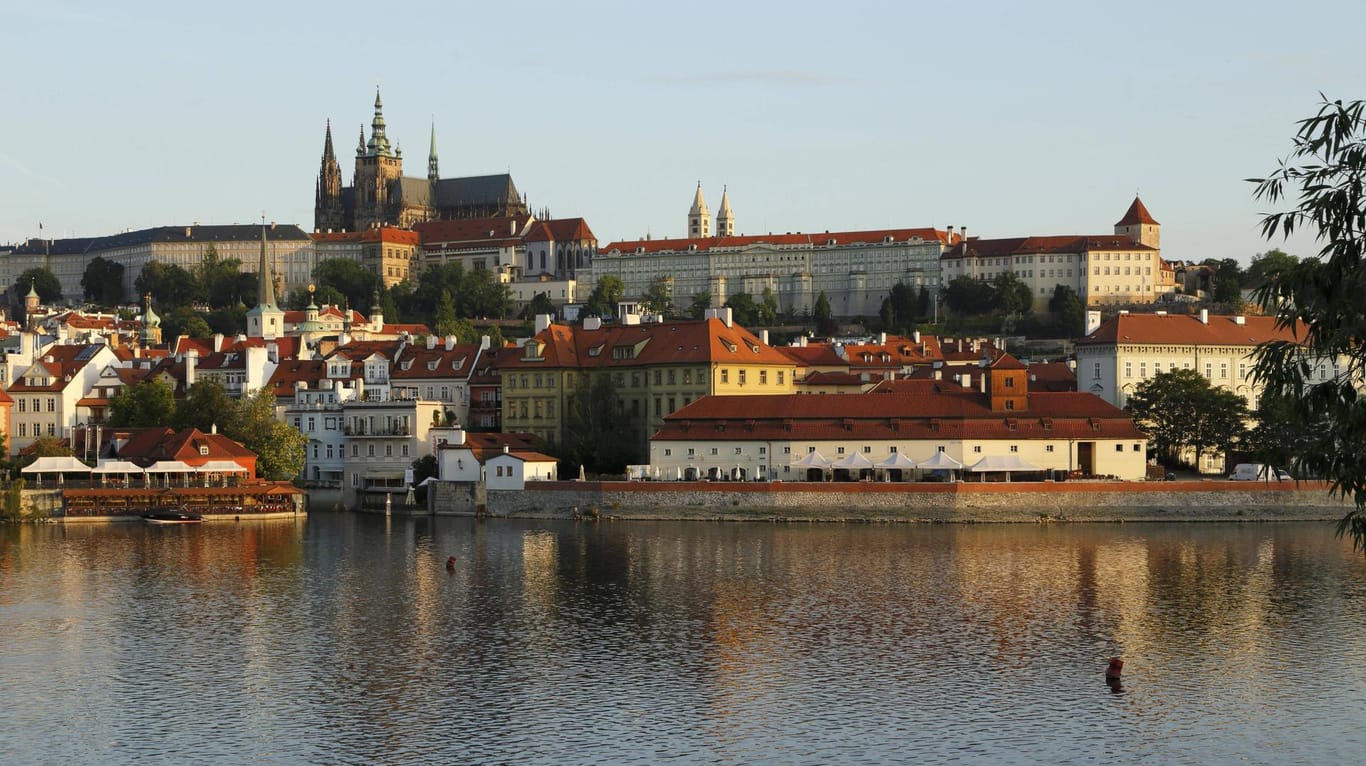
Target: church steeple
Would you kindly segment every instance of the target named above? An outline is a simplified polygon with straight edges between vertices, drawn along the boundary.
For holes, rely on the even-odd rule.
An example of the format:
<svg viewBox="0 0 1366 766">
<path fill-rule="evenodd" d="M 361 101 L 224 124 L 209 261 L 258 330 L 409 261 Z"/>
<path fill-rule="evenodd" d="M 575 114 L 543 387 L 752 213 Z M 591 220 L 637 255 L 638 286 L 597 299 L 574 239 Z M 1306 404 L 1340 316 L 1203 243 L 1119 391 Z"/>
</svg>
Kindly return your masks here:
<svg viewBox="0 0 1366 766">
<path fill-rule="evenodd" d="M 704 200 L 700 181 L 699 180 L 688 218 L 688 237 L 694 239 L 711 237 L 711 217 Z"/>
<path fill-rule="evenodd" d="M 263 217 L 261 233 L 261 244 L 258 268 L 258 304 L 247 313 L 247 322 L 248 336 L 272 339 L 282 335 L 284 328 L 284 313 L 276 303 L 274 276 L 268 253 L 267 229 Z"/>
<path fill-rule="evenodd" d="M 268 255 L 267 229 L 263 219 L 261 234 L 261 243 L 258 270 L 259 279 L 258 292 L 258 305 L 276 307 L 276 299 L 274 287 L 274 276 L 271 261 Z"/>
<path fill-rule="evenodd" d="M 343 226 L 343 216 L 341 195 L 342 189 L 342 180 L 340 167 L 335 156 L 329 119 L 325 134 L 325 142 L 316 192 L 314 229 L 318 231 L 342 230 Z"/>
<path fill-rule="evenodd" d="M 439 179 L 439 175 L 438 158 L 436 146 L 434 120 L 431 129 L 431 133 L 428 164 L 428 180 L 434 185 Z"/>
<path fill-rule="evenodd" d="M 390 144 L 385 133 L 385 123 L 382 111 L 382 102 L 378 86 L 377 85 L 374 107 L 374 114 L 371 126 L 371 136 L 369 141 L 366 145 L 367 152 L 372 155 L 383 156 L 392 156 Z"/>
<path fill-rule="evenodd" d="M 362 123 L 359 133 L 359 138 L 356 153 L 358 157 L 363 156 L 366 150 L 365 131 L 364 125 Z"/>
<path fill-rule="evenodd" d="M 728 188 L 723 186 L 723 195 L 718 212 L 716 220 L 716 236 L 725 237 L 735 236 L 735 223 L 728 196 Z"/>
</svg>

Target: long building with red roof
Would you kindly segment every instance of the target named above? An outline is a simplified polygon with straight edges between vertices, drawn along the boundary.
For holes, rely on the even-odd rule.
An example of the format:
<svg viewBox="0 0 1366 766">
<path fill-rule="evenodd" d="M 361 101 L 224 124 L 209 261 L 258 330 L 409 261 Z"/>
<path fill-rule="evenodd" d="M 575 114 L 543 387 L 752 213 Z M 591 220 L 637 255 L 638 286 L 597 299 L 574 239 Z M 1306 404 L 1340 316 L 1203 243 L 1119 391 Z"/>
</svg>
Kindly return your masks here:
<svg viewBox="0 0 1366 766">
<path fill-rule="evenodd" d="M 951 470 L 998 478 L 1010 475 L 1038 478 L 1059 472 L 1140 480 L 1146 477 L 1146 439 L 1126 412 L 1089 393 L 1030 393 L 1026 366 L 1006 353 L 983 360 L 982 373 L 970 387 L 956 380 L 912 381 L 894 388 L 844 396 L 708 396 L 668 416 L 651 439 L 649 472 L 662 478 L 766 478 L 786 481 L 884 479 L 907 480 L 928 472 Z"/>
<path fill-rule="evenodd" d="M 746 293 L 758 300 L 765 290 L 771 290 L 783 311 L 799 314 L 812 311 L 820 294 L 825 294 L 836 317 L 876 316 L 883 300 L 897 282 L 935 292 L 939 289 L 941 255 L 958 241 L 952 231 L 905 227 L 856 231 L 832 231 L 709 236 L 710 226 L 697 229 L 702 236 L 612 242 L 600 247 L 590 267 L 579 270 L 579 280 L 587 291 L 603 276 L 614 275 L 623 281 L 626 298 L 633 300 L 645 294 L 656 280 L 666 279 L 675 305 L 686 305 L 694 295 L 709 294 L 712 305 L 720 305 L 736 294 Z"/>
<path fill-rule="evenodd" d="M 960 276 L 990 281 L 1003 273 L 1013 275 L 1030 288 L 1036 310 L 1045 309 L 1059 284 L 1067 286 L 1088 306 L 1111 306 L 1151 304 L 1176 291 L 1175 273 L 1171 265 L 1160 257 L 1160 226 L 1136 196 L 1128 210 L 1115 225 L 1113 234 L 1031 236 L 987 239 L 969 238 L 947 249 L 942 258 L 942 281 L 945 287 Z"/>
</svg>

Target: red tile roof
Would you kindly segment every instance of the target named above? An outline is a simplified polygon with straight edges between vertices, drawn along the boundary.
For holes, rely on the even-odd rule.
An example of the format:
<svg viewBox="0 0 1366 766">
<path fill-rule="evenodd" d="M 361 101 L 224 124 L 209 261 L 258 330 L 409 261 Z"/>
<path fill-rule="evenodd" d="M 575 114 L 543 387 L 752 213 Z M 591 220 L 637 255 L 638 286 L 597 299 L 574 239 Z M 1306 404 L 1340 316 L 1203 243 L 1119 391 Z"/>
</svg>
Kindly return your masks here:
<svg viewBox="0 0 1366 766">
<path fill-rule="evenodd" d="M 524 369 L 618 367 L 638 367 L 651 365 L 723 362 L 790 366 L 792 359 L 774 348 L 763 344 L 758 337 L 739 325 L 727 327 L 721 319 L 711 319 L 630 325 L 604 325 L 598 330 L 587 330 L 580 326 L 552 325 L 534 338 L 544 345 L 539 358 L 529 359 L 525 351 L 499 356 L 498 367 L 504 369 Z"/>
<path fill-rule="evenodd" d="M 1242 318 L 1244 324 L 1239 324 L 1237 317 L 1225 315 L 1209 315 L 1207 324 L 1201 322 L 1198 316 L 1182 314 L 1117 314 L 1105 322 L 1092 334 L 1076 343 L 1087 346 L 1123 343 L 1192 346 L 1252 346 L 1269 341 L 1283 341 L 1298 342 L 1299 338 L 1289 330 L 1275 328 L 1275 317 L 1247 316 Z"/>
<path fill-rule="evenodd" d="M 460 219 L 423 222 L 414 224 L 414 230 L 426 249 L 450 244 L 471 243 L 485 244 L 504 241 L 517 242 L 529 219 L 525 216 Z"/>
<path fill-rule="evenodd" d="M 756 397 L 744 396 L 707 396 L 669 415 L 653 439 L 713 441 L 786 440 L 965 439 L 1145 438 L 1125 412 L 1089 393 L 1030 393 L 1026 410 L 993 413 L 987 396 L 945 382 L 938 391 L 914 393 L 876 393 L 836 396 L 784 395 Z"/>
<path fill-rule="evenodd" d="M 1155 251 L 1155 248 L 1140 244 L 1126 237 L 1117 235 L 1052 235 L 993 239 L 971 238 L 965 243 L 961 243 L 943 253 L 943 259 L 994 257 L 1033 254 L 1076 254 L 1102 250 Z"/>
<path fill-rule="evenodd" d="M 309 235 L 315 242 L 378 242 L 415 245 L 419 244 L 419 235 L 414 231 L 392 227 L 382 227 L 353 232 L 316 232 Z"/>
<path fill-rule="evenodd" d="M 600 248 L 601 253 L 650 253 L 721 249 L 737 249 L 759 244 L 768 244 L 778 246 L 807 246 L 811 247 L 844 246 L 855 244 L 878 244 L 886 242 L 906 242 L 916 238 L 924 241 L 946 245 L 951 244 L 950 234 L 928 227 L 862 231 L 750 235 L 723 237 L 659 239 L 614 242 Z"/>
<path fill-rule="evenodd" d="M 1128 226 L 1142 224 L 1159 225 L 1157 221 L 1151 216 L 1139 197 L 1136 196 L 1125 214 L 1115 226 Z"/>
</svg>

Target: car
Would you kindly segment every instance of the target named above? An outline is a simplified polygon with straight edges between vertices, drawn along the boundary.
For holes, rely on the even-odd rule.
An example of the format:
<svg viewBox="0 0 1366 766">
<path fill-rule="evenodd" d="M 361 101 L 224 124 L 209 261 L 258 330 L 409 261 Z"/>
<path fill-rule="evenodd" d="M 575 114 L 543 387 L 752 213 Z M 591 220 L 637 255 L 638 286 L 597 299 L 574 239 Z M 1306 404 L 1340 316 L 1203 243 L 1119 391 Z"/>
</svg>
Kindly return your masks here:
<svg viewBox="0 0 1366 766">
<path fill-rule="evenodd" d="M 1242 463 L 1235 466 L 1234 470 L 1227 478 L 1233 481 L 1292 481 L 1293 477 L 1285 470 L 1258 463 Z"/>
</svg>

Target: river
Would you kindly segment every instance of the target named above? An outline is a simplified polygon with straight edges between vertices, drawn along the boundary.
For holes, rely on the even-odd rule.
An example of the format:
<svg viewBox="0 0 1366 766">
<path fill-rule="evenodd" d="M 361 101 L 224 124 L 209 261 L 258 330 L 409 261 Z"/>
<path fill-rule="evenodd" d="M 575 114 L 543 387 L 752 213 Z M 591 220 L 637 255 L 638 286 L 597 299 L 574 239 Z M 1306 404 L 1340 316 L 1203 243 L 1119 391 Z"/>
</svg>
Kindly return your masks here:
<svg viewBox="0 0 1366 766">
<path fill-rule="evenodd" d="M 1366 748 L 1366 561 L 1325 524 L 875 525 L 418 519 L 320 513 L 306 519 L 162 528 L 133 525 L 0 526 L 0 668 L 7 763 L 237 763 L 818 764 L 959 763 L 1345 764 Z M 1122 688 L 1108 687 L 1102 676 L 1110 655 L 1125 659 Z"/>
</svg>

